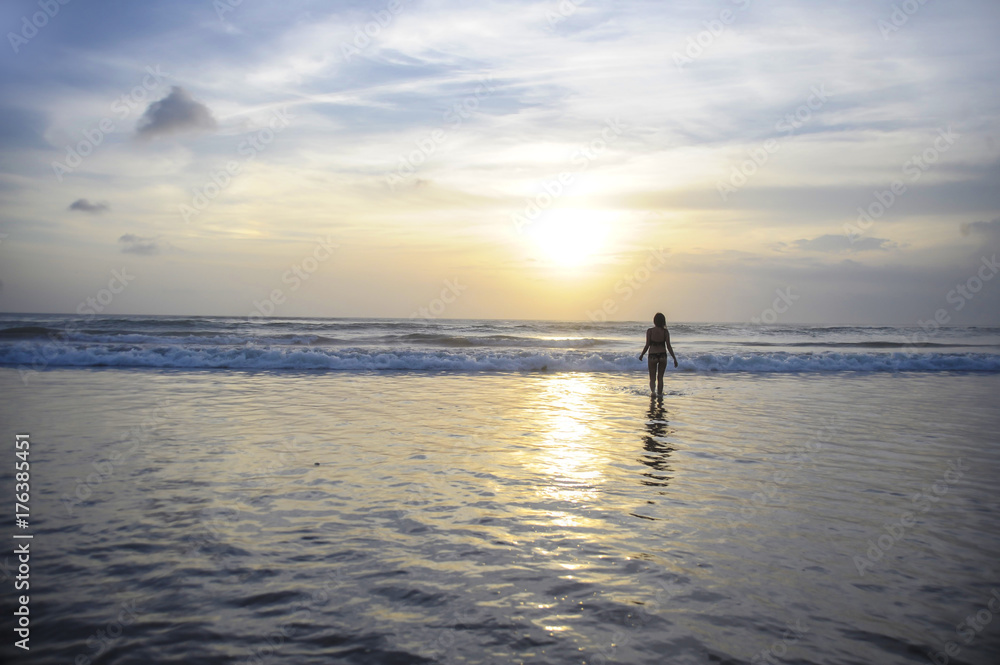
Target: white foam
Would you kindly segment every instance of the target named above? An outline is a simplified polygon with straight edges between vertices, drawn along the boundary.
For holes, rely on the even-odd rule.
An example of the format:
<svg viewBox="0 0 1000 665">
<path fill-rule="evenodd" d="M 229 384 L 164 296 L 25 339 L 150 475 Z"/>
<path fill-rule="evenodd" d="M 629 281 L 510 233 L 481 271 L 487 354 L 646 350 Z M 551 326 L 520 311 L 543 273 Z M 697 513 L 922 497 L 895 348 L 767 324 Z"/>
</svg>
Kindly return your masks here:
<svg viewBox="0 0 1000 665">
<path fill-rule="evenodd" d="M 365 371 L 370 370 L 451 371 L 468 372 L 491 371 L 538 371 L 645 372 L 647 365 L 633 353 L 570 351 L 537 352 L 530 350 L 496 350 L 482 349 L 438 350 L 313 347 L 277 345 L 159 344 L 153 345 L 14 342 L 0 345 L 0 364 L 21 367 L 126 367 L 264 369 Z M 744 353 L 702 353 L 680 357 L 680 367 L 670 371 L 776 373 L 801 372 L 930 372 L 949 371 L 1000 372 L 1000 355 L 977 353 L 847 353 L 835 352 L 797 353 L 756 351 Z"/>
</svg>

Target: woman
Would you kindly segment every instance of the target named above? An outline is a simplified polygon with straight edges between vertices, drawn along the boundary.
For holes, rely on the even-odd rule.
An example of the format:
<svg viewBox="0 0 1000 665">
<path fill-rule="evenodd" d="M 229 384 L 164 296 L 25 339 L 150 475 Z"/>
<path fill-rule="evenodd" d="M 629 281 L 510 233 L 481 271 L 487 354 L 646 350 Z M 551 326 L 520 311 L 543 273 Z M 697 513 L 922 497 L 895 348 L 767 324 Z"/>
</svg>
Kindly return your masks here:
<svg viewBox="0 0 1000 665">
<path fill-rule="evenodd" d="M 659 395 L 663 395 L 663 378 L 667 363 L 667 351 L 674 360 L 674 368 L 678 366 L 676 356 L 671 346 L 669 333 L 666 328 L 665 316 L 661 313 L 657 313 L 653 318 L 654 327 L 647 329 L 646 334 L 646 343 L 639 357 L 640 361 L 648 350 L 649 352 L 648 365 L 650 385 L 650 390 Z"/>
</svg>

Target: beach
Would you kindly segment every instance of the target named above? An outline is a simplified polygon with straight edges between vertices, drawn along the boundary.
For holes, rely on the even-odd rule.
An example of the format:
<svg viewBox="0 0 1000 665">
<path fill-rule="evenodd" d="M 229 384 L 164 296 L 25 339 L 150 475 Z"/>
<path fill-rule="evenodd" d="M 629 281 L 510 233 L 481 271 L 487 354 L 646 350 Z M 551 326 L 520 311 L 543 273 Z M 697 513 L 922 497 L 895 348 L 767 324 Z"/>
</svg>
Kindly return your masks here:
<svg viewBox="0 0 1000 665">
<path fill-rule="evenodd" d="M 321 2 L 8 0 L 4 5 L 8 51 L 0 72 L 0 423 L 7 546 L 1 555 L 0 665 L 992 665 L 1000 664 L 1000 222 L 999 2 L 853 2 L 407 2 L 400 0 Z"/>
<path fill-rule="evenodd" d="M 26 376 L 13 363 L 1 368 L 3 435 L 12 456 L 16 433 L 31 435 L 31 662 L 665 663 L 992 663 L 1000 649 L 1000 581 L 996 567 L 1000 525 L 995 479 L 1000 476 L 996 371 L 667 371 L 665 396 L 650 397 L 642 363 L 633 370 L 355 370 L 65 366 L 53 361 Z M 124 341 L 76 342 L 125 355 Z M 693 354 L 677 334 L 673 342 L 683 365 Z M 933 349 L 955 363 L 972 352 Z M 3 475 L 3 496 L 13 495 L 12 476 Z M 545 350 L 556 360 L 576 346 Z"/>
</svg>

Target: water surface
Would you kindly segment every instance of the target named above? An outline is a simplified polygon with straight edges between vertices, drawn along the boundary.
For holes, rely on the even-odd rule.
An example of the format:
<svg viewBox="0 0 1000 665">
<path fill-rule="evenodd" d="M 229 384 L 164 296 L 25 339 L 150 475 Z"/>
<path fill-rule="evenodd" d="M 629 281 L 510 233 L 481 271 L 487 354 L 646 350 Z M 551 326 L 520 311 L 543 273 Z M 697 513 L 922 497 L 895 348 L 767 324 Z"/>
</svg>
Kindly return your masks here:
<svg viewBox="0 0 1000 665">
<path fill-rule="evenodd" d="M 65 663 L 80 655 L 102 662 L 479 663 L 747 663 L 767 657 L 790 663 L 920 663 L 953 640 L 961 651 L 951 662 L 992 663 L 1000 649 L 1000 622 L 988 625 L 966 645 L 955 630 L 960 621 L 986 606 L 998 580 L 997 401 L 1000 377 L 992 373 L 669 374 L 663 400 L 648 397 L 643 374 L 606 372 L 270 372 L 92 369 L 49 369 L 32 374 L 26 387 L 16 369 L 0 369 L 4 437 L 30 432 L 33 468 L 32 663 Z"/>
</svg>

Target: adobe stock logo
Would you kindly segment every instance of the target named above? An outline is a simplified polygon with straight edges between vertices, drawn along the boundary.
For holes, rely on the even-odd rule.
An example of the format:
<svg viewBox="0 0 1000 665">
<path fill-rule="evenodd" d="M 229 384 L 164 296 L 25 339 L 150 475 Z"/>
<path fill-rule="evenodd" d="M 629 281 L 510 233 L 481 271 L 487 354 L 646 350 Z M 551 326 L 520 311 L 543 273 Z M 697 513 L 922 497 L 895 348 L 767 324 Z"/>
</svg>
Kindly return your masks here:
<svg viewBox="0 0 1000 665">
<path fill-rule="evenodd" d="M 622 276 L 614 285 L 614 293 L 621 295 L 621 302 L 628 302 L 652 277 L 657 272 L 667 264 L 666 251 L 662 247 L 650 252 L 643 264 L 637 267 L 629 273 Z M 616 314 L 619 309 L 619 300 L 615 298 L 608 298 L 601 302 L 596 311 L 587 310 L 587 316 L 593 322 L 607 322 L 610 316 Z"/>
<path fill-rule="evenodd" d="M 873 200 L 867 207 L 857 207 L 858 216 L 855 223 L 845 223 L 843 227 L 846 236 L 852 244 L 858 242 L 866 232 L 908 192 L 909 188 L 902 179 L 893 180 L 887 189 L 873 192 Z M 921 152 L 913 155 L 901 165 L 901 172 L 915 183 L 949 150 L 962 135 L 953 130 L 950 124 L 945 128 L 939 128 L 937 137 Z"/>
<path fill-rule="evenodd" d="M 426 320 L 435 319 L 443 315 L 446 310 L 448 305 L 453 304 L 463 292 L 467 289 L 467 285 L 463 285 L 459 283 L 458 278 L 453 278 L 444 280 L 444 287 L 440 293 L 440 297 L 432 299 L 426 307 L 421 307 L 410 315 L 409 319 L 419 319 Z"/>
<path fill-rule="evenodd" d="M 384 9 L 378 10 L 371 14 L 371 19 L 362 26 L 354 26 L 354 38 L 352 42 L 342 42 L 340 46 L 345 62 L 350 62 L 353 57 L 360 56 L 362 51 L 369 47 L 393 21 L 395 17 L 403 11 L 403 2 L 399 0 L 389 0 Z"/>
<path fill-rule="evenodd" d="M 524 228 L 536 222 L 567 190 L 590 165 L 616 142 L 631 127 L 616 117 L 608 119 L 598 135 L 584 144 L 571 155 L 571 164 L 577 168 L 575 172 L 564 171 L 542 183 L 542 191 L 526 199 L 524 209 L 512 214 L 511 218 L 517 233 L 521 234 Z"/>
<path fill-rule="evenodd" d="M 74 145 L 65 145 L 66 158 L 63 162 L 53 161 L 51 165 L 57 181 L 62 182 L 65 176 L 70 174 L 101 146 L 107 137 L 118 128 L 120 122 L 125 120 L 137 108 L 171 75 L 162 71 L 158 63 L 155 67 L 147 66 L 140 84 L 135 86 L 127 93 L 123 94 L 110 104 L 109 110 L 118 117 L 118 122 L 109 116 L 102 117 L 92 128 L 81 131 L 83 139 Z"/>
<path fill-rule="evenodd" d="M 48 25 L 49 21 L 59 13 L 62 6 L 67 4 L 72 0 L 38 0 L 37 4 L 42 10 L 31 15 L 30 19 L 26 14 L 21 20 L 21 29 L 19 33 L 8 32 L 7 37 L 15 54 L 19 53 L 21 47 L 26 44 L 38 34 L 39 30 Z"/>
<path fill-rule="evenodd" d="M 285 106 L 273 111 L 267 125 L 258 130 L 252 131 L 237 147 L 237 153 L 245 158 L 241 161 L 230 160 L 220 167 L 214 170 L 201 186 L 194 188 L 190 204 L 179 204 L 179 213 L 186 223 L 209 208 L 215 200 L 228 188 L 250 163 L 274 141 L 277 135 L 284 131 L 290 124 L 290 118 L 295 118 Z"/>
<path fill-rule="evenodd" d="M 290 285 L 289 292 L 295 292 L 317 271 L 322 264 L 331 258 L 340 245 L 333 241 L 332 237 L 327 235 L 326 239 L 319 237 L 310 252 L 298 262 L 289 267 L 282 275 L 282 283 Z M 249 312 L 247 318 L 248 323 L 263 323 L 265 318 L 273 315 L 277 307 L 286 303 L 287 299 L 286 292 L 280 288 L 274 288 L 262 299 L 253 301 L 254 311 Z"/>
</svg>

